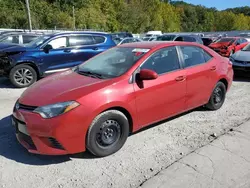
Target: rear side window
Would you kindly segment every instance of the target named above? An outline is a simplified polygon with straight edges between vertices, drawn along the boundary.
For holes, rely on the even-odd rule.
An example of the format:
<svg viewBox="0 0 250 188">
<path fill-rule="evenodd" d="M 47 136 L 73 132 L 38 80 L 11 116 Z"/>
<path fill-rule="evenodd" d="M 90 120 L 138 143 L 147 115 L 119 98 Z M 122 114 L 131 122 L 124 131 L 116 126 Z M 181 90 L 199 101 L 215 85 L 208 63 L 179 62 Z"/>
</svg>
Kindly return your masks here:
<svg viewBox="0 0 250 188">
<path fill-rule="evenodd" d="M 25 44 L 29 43 L 38 37 L 36 36 L 24 35 L 22 36 L 23 40 L 23 44 Z"/>
<path fill-rule="evenodd" d="M 98 44 L 106 42 L 105 41 L 105 37 L 101 36 L 93 36 L 95 44 Z"/>
<path fill-rule="evenodd" d="M 78 35 L 74 36 L 69 36 L 69 45 L 70 47 L 77 46 L 90 45 L 95 44 L 95 42 L 92 36 L 88 35 Z"/>
<path fill-rule="evenodd" d="M 197 65 L 199 65 L 205 63 L 211 59 L 212 57 L 211 55 L 206 52 L 202 49 L 198 47 L 190 46 L 180 46 L 180 48 L 183 54 L 185 66 L 187 69 L 187 67 L 191 67 Z"/>
</svg>

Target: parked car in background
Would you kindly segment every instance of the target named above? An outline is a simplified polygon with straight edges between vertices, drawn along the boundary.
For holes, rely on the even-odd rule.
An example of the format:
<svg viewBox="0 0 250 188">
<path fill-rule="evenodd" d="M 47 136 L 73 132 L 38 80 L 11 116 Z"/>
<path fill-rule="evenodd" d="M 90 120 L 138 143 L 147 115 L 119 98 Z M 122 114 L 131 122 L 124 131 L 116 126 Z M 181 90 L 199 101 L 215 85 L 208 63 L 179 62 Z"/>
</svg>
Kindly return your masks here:
<svg viewBox="0 0 250 188">
<path fill-rule="evenodd" d="M 200 36 L 198 35 L 191 35 L 175 34 L 165 34 L 161 36 L 157 36 L 156 41 L 178 41 L 191 42 L 195 42 L 201 44 L 203 44 L 203 42 Z"/>
<path fill-rule="evenodd" d="M 113 38 L 114 40 L 114 38 L 118 38 L 122 39 L 128 37 L 133 37 L 133 34 L 129 32 L 119 32 L 115 33 L 111 33 L 111 34 Z"/>
<path fill-rule="evenodd" d="M 239 37 L 243 37 L 250 42 L 250 33 L 241 33 L 240 32 Z"/>
<path fill-rule="evenodd" d="M 203 43 L 205 46 L 209 46 L 209 45 L 214 42 L 219 38 L 215 37 L 203 37 L 201 38 L 203 42 Z"/>
<path fill-rule="evenodd" d="M 144 37 L 143 36 L 142 41 L 152 41 L 156 40 L 157 37 Z"/>
<path fill-rule="evenodd" d="M 0 43 L 5 43 L 22 44 L 26 44 L 31 42 L 43 34 L 37 33 L 23 33 L 19 32 L 21 33 L 12 33 L 4 35 L 1 37 L 0 35 Z"/>
<path fill-rule="evenodd" d="M 222 38 L 213 43 L 210 44 L 209 47 L 221 55 L 226 57 L 230 57 L 231 55 L 245 47 L 248 43 L 248 42 L 245 38 L 237 37 L 222 37 Z"/>
<path fill-rule="evenodd" d="M 92 32 L 67 32 L 65 33 L 61 33 L 46 35 L 40 37 L 28 44 L 24 45 L 17 45 L 0 49 L 0 74 L 4 75 L 10 78 L 10 80 L 15 86 L 20 88 L 29 86 L 35 82 L 40 78 L 45 76 L 49 74 L 64 70 L 75 66 L 104 51 L 116 45 L 112 39 L 111 35 L 106 33 Z"/>
<path fill-rule="evenodd" d="M 139 42 L 143 41 L 142 40 L 138 38 L 128 37 L 123 39 L 116 45 L 121 45 L 127 43 Z"/>
<path fill-rule="evenodd" d="M 157 38 L 157 37 L 162 35 L 162 32 L 160 31 L 148 31 L 142 39 L 144 41 L 152 41 Z"/>
<path fill-rule="evenodd" d="M 201 106 L 205 106 L 210 110 L 217 110 L 223 105 L 227 92 L 232 84 L 233 74 L 232 65 L 228 58 L 224 58 L 212 50 L 196 43 L 176 42 L 142 42 L 121 45 L 113 48 L 92 58 L 85 63 L 67 71 L 53 75 L 41 80 L 28 88 L 16 102 L 13 113 L 13 125 L 16 129 L 16 135 L 20 143 L 31 153 L 51 155 L 61 155 L 78 153 L 88 150 L 93 154 L 100 157 L 110 155 L 118 151 L 124 144 L 129 134 L 154 123 Z"/>
<path fill-rule="evenodd" d="M 230 58 L 233 64 L 233 68 L 237 76 L 238 75 L 247 75 L 244 73 L 247 73 L 249 77 L 250 75 L 250 44 L 249 44 L 242 49 L 233 54 Z"/>
</svg>

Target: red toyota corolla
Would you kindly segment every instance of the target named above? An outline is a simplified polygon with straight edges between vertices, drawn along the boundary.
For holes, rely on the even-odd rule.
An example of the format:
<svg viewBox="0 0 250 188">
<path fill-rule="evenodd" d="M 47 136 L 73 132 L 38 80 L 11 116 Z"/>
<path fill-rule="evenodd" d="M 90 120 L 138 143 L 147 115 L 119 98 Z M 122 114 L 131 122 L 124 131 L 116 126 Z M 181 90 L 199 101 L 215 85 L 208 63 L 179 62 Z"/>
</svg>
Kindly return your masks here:
<svg viewBox="0 0 250 188">
<path fill-rule="evenodd" d="M 16 134 L 20 143 L 32 153 L 52 155 L 72 154 L 85 151 L 87 149 L 96 156 L 107 156 L 119 150 L 124 144 L 130 132 L 134 132 L 153 123 L 176 115 L 200 106 L 205 106 L 211 110 L 217 110 L 223 105 L 227 91 L 231 85 L 233 76 L 232 63 L 226 58 L 222 57 L 212 50 L 204 46 L 195 43 L 177 42 L 143 42 L 126 44 L 111 49 L 70 70 L 56 74 L 41 80 L 33 85 L 24 92 L 15 105 L 13 115 L 13 124 L 16 128 Z"/>
</svg>

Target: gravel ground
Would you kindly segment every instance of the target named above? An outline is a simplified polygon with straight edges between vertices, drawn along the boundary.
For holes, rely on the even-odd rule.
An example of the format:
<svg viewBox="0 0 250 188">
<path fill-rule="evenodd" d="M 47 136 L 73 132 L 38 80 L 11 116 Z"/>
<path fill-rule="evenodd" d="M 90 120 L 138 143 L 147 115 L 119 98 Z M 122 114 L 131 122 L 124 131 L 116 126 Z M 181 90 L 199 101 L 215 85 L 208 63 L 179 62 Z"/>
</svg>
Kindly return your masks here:
<svg viewBox="0 0 250 188">
<path fill-rule="evenodd" d="M 198 109 L 167 121 L 160 123 L 131 136 L 129 138 L 123 148 L 114 155 L 103 158 L 93 158 L 88 152 L 72 156 L 51 157 L 47 156 L 41 156 L 30 154 L 18 144 L 15 138 L 13 129 L 10 123 L 10 115 L 14 104 L 19 95 L 25 90 L 10 88 L 8 80 L 0 78 L 0 187 L 10 188 L 23 187 L 49 188 L 62 187 L 68 188 L 75 187 L 85 187 L 89 188 L 93 187 L 97 188 L 102 187 L 120 187 L 124 188 L 131 187 L 139 187 L 143 182 L 157 174 L 161 170 L 166 168 L 180 158 L 198 148 L 207 144 L 217 136 L 223 134 L 231 128 L 236 127 L 250 118 L 250 79 L 239 79 L 234 82 L 224 105 L 219 111 L 213 112 Z"/>
</svg>

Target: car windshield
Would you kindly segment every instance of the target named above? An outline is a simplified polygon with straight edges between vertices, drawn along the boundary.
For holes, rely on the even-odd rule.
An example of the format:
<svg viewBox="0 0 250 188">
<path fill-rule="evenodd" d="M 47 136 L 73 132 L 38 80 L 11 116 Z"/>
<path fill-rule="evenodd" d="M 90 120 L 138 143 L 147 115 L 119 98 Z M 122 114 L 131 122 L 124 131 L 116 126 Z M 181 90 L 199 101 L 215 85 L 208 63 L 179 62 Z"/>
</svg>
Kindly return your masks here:
<svg viewBox="0 0 250 188">
<path fill-rule="evenodd" d="M 222 38 L 218 40 L 217 43 L 224 42 L 231 42 L 235 40 L 234 38 Z"/>
<path fill-rule="evenodd" d="M 250 51 L 250 44 L 246 46 L 241 50 L 244 51 Z"/>
<path fill-rule="evenodd" d="M 126 72 L 142 57 L 150 50 L 148 49 L 137 48 L 127 47 L 115 47 L 100 54 L 90 59 L 84 63 L 78 66 L 79 67 L 75 70 L 80 74 L 84 74 L 97 75 L 104 77 L 102 78 L 112 78 L 120 76 Z"/>
<path fill-rule="evenodd" d="M 156 41 L 173 41 L 176 36 L 174 35 L 164 35 L 157 37 Z"/>
<path fill-rule="evenodd" d="M 50 36 L 48 36 L 44 35 L 46 36 L 41 36 L 29 43 L 24 45 L 26 47 L 37 47 L 41 44 L 43 44 L 46 40 L 50 38 Z"/>
</svg>

